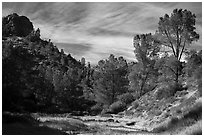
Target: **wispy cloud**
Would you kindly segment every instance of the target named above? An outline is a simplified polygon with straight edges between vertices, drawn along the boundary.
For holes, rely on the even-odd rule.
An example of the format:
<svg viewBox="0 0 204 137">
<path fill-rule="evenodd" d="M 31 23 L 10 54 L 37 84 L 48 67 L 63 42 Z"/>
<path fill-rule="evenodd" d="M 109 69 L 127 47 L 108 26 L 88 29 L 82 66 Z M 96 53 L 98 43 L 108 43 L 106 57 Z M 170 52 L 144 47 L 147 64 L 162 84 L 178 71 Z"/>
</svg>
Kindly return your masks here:
<svg viewBox="0 0 204 137">
<path fill-rule="evenodd" d="M 28 16 L 36 28 L 41 28 L 41 36 L 44 38 L 51 39 L 60 48 L 64 48 L 66 52 L 71 52 L 78 60 L 82 56 L 86 58 L 86 60 L 95 63 L 101 59 L 107 58 L 110 53 L 112 53 L 118 56 L 123 56 L 129 60 L 134 60 L 135 58 L 133 51 L 132 39 L 135 34 L 146 33 L 154 33 L 158 26 L 159 17 L 163 16 L 165 13 L 169 14 L 176 8 L 188 9 L 197 15 L 197 22 L 196 27 L 198 32 L 202 37 L 202 3 L 137 3 L 139 2 L 131 3 L 119 3 L 121 2 L 113 3 L 69 3 L 71 2 L 63 3 L 32 3 L 3 3 L 3 17 L 10 13 L 17 12 L 18 14 Z M 202 38 L 194 44 L 197 49 L 201 48 Z"/>
<path fill-rule="evenodd" d="M 84 44 L 86 43 L 81 44 L 69 43 L 53 43 L 56 44 L 60 49 L 64 49 L 65 54 L 66 53 L 70 53 L 75 56 L 80 57 L 81 57 L 85 54 L 87 54 L 85 53 L 91 50 L 91 48 L 92 48 L 90 44 Z"/>
</svg>

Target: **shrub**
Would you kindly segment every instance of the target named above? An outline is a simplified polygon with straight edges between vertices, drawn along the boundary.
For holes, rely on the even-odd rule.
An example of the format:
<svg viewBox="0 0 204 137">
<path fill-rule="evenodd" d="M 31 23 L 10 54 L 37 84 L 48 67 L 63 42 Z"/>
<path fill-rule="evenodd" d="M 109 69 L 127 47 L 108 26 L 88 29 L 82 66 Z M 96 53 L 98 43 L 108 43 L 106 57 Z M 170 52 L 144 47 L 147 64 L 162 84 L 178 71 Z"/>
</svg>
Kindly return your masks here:
<svg viewBox="0 0 204 137">
<path fill-rule="evenodd" d="M 198 120 L 202 118 L 202 101 L 201 101 L 199 102 L 198 102 L 191 107 L 189 111 L 184 114 L 184 118 L 189 118 L 193 119 Z"/>
<path fill-rule="evenodd" d="M 172 116 L 168 113 L 165 113 L 164 116 L 164 118 L 169 118 L 167 117 Z"/>
<path fill-rule="evenodd" d="M 159 110 L 154 112 L 155 116 L 158 116 L 162 114 L 162 111 Z"/>
<path fill-rule="evenodd" d="M 162 100 L 160 99 L 165 98 L 166 98 L 170 96 L 170 92 L 168 87 L 161 87 L 163 88 L 159 88 L 156 92 L 156 99 Z"/>
<path fill-rule="evenodd" d="M 126 104 L 122 103 L 124 102 L 118 101 L 116 103 L 115 101 L 112 105 L 111 104 L 109 108 L 110 112 L 116 114 L 120 112 L 125 110 L 126 108 Z"/>
<path fill-rule="evenodd" d="M 157 90 L 156 94 L 156 98 L 160 100 L 164 98 L 166 99 L 172 96 L 174 96 L 174 95 L 177 91 L 181 91 L 182 90 L 182 86 L 179 84 L 168 84 L 170 85 L 163 86 Z"/>
<path fill-rule="evenodd" d="M 134 101 L 133 103 L 132 101 L 132 108 L 136 109 L 139 105 L 139 102 L 138 101 Z"/>
<path fill-rule="evenodd" d="M 125 104 L 129 104 L 133 102 L 135 100 L 133 95 L 130 93 L 125 93 L 121 95 L 117 98 L 121 101 L 121 102 Z"/>
<path fill-rule="evenodd" d="M 198 91 L 200 96 L 202 96 L 202 66 L 198 67 L 194 73 L 194 78 L 195 76 L 198 86 Z"/>
<path fill-rule="evenodd" d="M 98 103 L 92 107 L 91 108 L 91 113 L 94 114 L 99 114 L 103 109 L 103 105 Z"/>
<path fill-rule="evenodd" d="M 181 114 L 183 112 L 179 109 L 177 109 L 176 112 L 177 114 Z"/>
<path fill-rule="evenodd" d="M 178 122 L 180 120 L 176 117 L 173 117 L 171 118 L 165 122 L 161 124 L 157 127 L 153 129 L 153 132 L 158 133 L 159 133 L 172 129 L 170 128 L 174 128 L 174 125 L 175 127 Z"/>
<path fill-rule="evenodd" d="M 202 135 L 202 120 L 199 121 L 191 126 L 188 127 L 184 130 L 179 133 L 181 134 L 185 135 L 183 134 L 188 135 Z"/>
</svg>

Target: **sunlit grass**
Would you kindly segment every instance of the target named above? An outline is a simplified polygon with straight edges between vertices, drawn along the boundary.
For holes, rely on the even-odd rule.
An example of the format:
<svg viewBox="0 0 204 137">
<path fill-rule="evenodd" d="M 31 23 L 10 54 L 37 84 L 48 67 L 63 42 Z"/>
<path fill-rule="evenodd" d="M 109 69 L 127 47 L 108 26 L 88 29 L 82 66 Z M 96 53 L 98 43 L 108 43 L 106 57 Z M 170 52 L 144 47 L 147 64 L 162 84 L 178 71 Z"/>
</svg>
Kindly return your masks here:
<svg viewBox="0 0 204 137">
<path fill-rule="evenodd" d="M 196 104 L 189 108 L 187 109 L 189 110 L 182 114 L 184 115 L 179 117 L 174 117 L 168 118 L 170 119 L 152 130 L 157 133 L 168 132 L 170 134 L 201 134 L 202 132 L 202 126 L 201 122 L 202 114 L 202 101 L 198 101 Z M 187 130 L 184 130 L 185 129 Z"/>
<path fill-rule="evenodd" d="M 183 134 L 188 135 L 201 135 L 202 133 L 202 120 L 199 120 L 199 121 L 191 126 L 190 126 L 183 130 L 178 134 L 180 134 L 185 135 Z"/>
</svg>

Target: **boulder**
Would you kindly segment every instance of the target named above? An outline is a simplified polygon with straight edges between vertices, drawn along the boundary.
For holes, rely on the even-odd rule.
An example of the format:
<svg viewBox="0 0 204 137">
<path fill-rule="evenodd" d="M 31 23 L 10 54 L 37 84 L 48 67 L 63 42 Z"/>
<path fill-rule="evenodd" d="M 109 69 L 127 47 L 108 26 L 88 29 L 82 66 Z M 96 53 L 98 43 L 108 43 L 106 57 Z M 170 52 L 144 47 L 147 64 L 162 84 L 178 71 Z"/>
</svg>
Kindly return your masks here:
<svg viewBox="0 0 204 137">
<path fill-rule="evenodd" d="M 26 17 L 24 16 L 19 16 L 18 14 L 14 13 L 12 14 L 11 14 L 7 16 L 2 18 L 2 33 L 4 37 L 13 36 L 15 36 L 24 37 L 28 35 L 34 30 L 32 22 Z"/>
</svg>

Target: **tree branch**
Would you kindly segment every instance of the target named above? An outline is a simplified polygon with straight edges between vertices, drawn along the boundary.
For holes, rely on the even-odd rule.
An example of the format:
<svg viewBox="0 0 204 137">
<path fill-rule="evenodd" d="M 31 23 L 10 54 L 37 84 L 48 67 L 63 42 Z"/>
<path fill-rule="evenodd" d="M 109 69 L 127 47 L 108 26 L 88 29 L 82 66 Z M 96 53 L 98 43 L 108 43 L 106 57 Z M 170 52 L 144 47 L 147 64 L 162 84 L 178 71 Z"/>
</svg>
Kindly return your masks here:
<svg viewBox="0 0 204 137">
<path fill-rule="evenodd" d="M 166 65 L 163 66 L 169 68 L 176 76 L 176 72 L 170 67 Z"/>
<path fill-rule="evenodd" d="M 176 56 L 178 60 L 179 58 L 179 49 L 180 45 L 179 36 L 178 32 L 179 34 L 178 30 L 178 26 L 177 28 L 176 35 L 177 39 L 177 43 L 176 52 Z"/>
<path fill-rule="evenodd" d="M 140 89 L 140 93 L 141 95 L 144 87 L 144 86 L 146 83 L 149 73 L 149 70 L 146 74 L 145 78 L 143 79 Z"/>
<path fill-rule="evenodd" d="M 174 56 L 176 57 L 176 54 L 174 49 L 173 44 L 170 39 L 169 35 L 168 34 L 166 29 L 165 32 L 165 33 L 171 45 L 170 47 L 172 48 Z"/>
<path fill-rule="evenodd" d="M 182 55 L 185 47 L 186 40 L 185 39 L 184 44 L 181 51 L 179 58 L 179 62 L 180 60 Z"/>
</svg>

